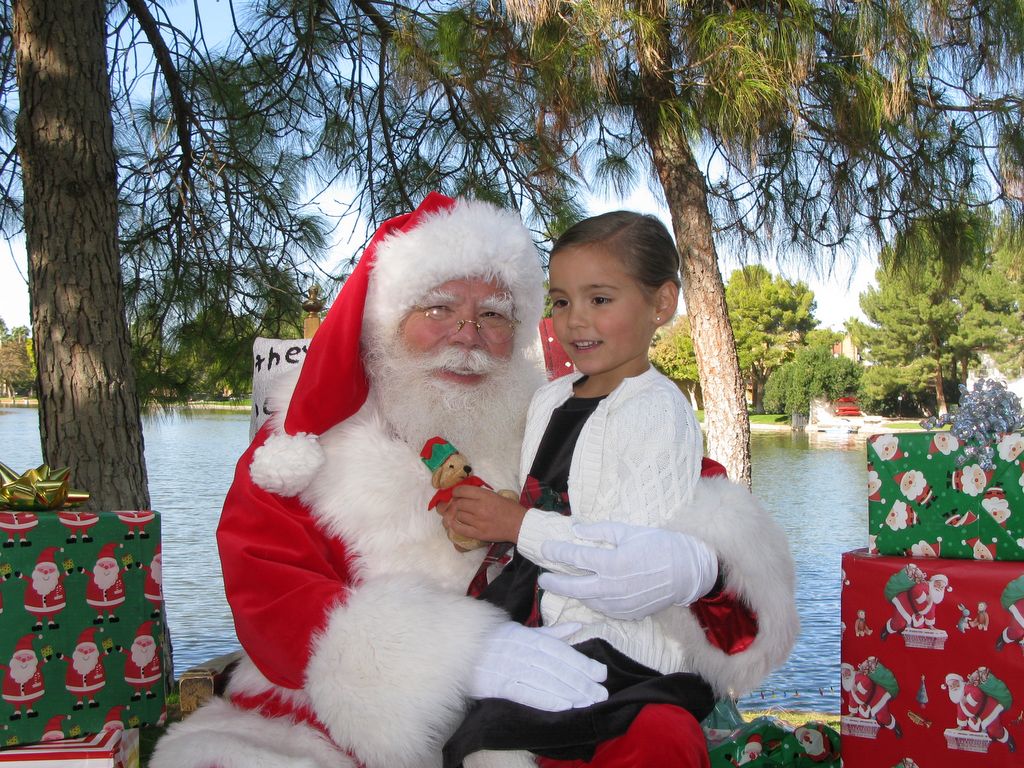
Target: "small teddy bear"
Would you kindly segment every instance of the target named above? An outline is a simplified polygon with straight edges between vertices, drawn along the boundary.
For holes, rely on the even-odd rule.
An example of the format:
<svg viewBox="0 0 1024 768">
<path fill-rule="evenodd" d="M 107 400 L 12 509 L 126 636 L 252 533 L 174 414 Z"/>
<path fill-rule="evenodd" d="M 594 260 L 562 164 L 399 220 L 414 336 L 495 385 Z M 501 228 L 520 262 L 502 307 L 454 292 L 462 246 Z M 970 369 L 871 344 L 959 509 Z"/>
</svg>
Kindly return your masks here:
<svg viewBox="0 0 1024 768">
<path fill-rule="evenodd" d="M 427 509 L 435 509 L 437 505 L 451 500 L 453 489 L 460 485 L 471 485 L 491 489 L 491 486 L 478 477 L 472 474 L 472 467 L 453 445 L 439 436 L 428 439 L 420 453 L 421 461 L 432 471 L 431 486 L 438 490 L 431 499 Z M 465 552 L 488 545 L 488 543 L 447 530 L 448 537 L 458 551 Z M 498 494 L 517 501 L 518 495 L 509 490 L 501 490 Z"/>
</svg>

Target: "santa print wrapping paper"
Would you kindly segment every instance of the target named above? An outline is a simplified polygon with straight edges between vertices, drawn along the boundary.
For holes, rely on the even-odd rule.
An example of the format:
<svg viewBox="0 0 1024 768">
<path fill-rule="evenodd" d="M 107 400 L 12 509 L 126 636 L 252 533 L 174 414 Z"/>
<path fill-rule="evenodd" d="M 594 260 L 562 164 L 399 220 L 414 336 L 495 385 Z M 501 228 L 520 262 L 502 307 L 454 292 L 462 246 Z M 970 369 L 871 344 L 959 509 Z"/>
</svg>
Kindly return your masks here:
<svg viewBox="0 0 1024 768">
<path fill-rule="evenodd" d="M 139 729 L 125 729 L 114 727 L 89 736 L 72 739 L 53 739 L 0 751 L 0 765 L 4 768 L 140 768 Z"/>
<path fill-rule="evenodd" d="M 73 509 L 31 512 L 0 509 L 0 676 L 0 748 L 57 738 L 78 737 L 112 727 L 132 727 L 159 723 L 165 719 L 166 672 L 172 668 L 164 639 L 159 515 L 152 511 L 91 512 Z"/>
<path fill-rule="evenodd" d="M 874 435 L 867 441 L 869 551 L 881 554 L 985 560 L 1024 560 L 1024 434 L 1016 432 L 1001 436 L 995 443 L 992 469 L 985 469 L 974 459 L 959 463 L 964 449 L 957 437 L 948 431 Z"/>
<path fill-rule="evenodd" d="M 842 752 L 845 768 L 937 768 L 965 764 L 978 768 L 1024 766 L 1024 563 L 879 556 L 858 550 L 843 554 L 841 713 Z"/>
</svg>

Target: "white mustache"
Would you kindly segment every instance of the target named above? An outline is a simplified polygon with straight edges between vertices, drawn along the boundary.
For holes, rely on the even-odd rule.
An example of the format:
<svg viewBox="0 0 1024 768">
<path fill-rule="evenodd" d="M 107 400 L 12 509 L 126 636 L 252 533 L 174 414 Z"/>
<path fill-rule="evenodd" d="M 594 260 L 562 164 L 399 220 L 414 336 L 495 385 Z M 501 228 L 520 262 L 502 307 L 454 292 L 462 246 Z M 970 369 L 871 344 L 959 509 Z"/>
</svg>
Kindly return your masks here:
<svg viewBox="0 0 1024 768">
<path fill-rule="evenodd" d="M 455 348 L 447 348 L 431 356 L 428 362 L 431 367 L 462 375 L 483 375 L 491 372 L 500 364 L 499 360 L 485 351 L 480 349 L 466 350 Z"/>
</svg>

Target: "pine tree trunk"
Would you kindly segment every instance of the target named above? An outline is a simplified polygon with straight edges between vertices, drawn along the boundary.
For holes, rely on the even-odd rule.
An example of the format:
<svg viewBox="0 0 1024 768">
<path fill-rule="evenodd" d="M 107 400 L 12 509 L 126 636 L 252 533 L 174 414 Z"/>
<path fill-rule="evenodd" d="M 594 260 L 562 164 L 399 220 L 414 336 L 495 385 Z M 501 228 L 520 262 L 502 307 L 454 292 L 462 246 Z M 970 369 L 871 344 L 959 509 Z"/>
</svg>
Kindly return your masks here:
<svg viewBox="0 0 1024 768">
<path fill-rule="evenodd" d="M 733 332 L 729 321 L 724 286 L 712 233 L 712 222 L 708 206 L 706 181 L 680 126 L 667 123 L 660 106 L 671 104 L 676 97 L 675 86 L 667 72 L 671 71 L 672 51 L 666 22 L 662 25 L 660 52 L 665 72 L 642 67 L 640 77 L 642 95 L 637 98 L 635 113 L 651 152 L 653 164 L 664 190 L 681 259 L 682 287 L 704 400 L 704 429 L 707 440 L 707 455 L 725 465 L 729 478 L 751 485 L 750 432 L 744 381 L 740 371 Z"/>
<path fill-rule="evenodd" d="M 147 508 L 149 504 L 140 413 L 124 307 L 117 237 L 116 173 L 106 52 L 105 0 L 15 0 L 13 25 L 20 107 L 17 123 L 17 148 L 22 162 L 31 313 L 36 356 L 41 437 L 45 461 L 53 467 L 70 466 L 73 486 L 90 491 L 92 508 L 119 509 Z"/>
</svg>

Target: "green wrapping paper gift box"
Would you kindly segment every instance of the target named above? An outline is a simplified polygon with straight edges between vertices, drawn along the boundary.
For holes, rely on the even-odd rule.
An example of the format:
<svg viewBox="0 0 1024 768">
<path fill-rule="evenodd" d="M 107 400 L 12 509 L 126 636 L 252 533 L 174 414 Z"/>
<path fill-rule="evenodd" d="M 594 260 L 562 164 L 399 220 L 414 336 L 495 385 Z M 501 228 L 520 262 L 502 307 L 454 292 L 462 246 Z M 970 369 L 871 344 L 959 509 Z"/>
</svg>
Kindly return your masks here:
<svg viewBox="0 0 1024 768">
<path fill-rule="evenodd" d="M 1024 560 L 1024 433 L 1014 432 L 1002 436 L 994 443 L 993 468 L 985 470 L 976 459 L 962 460 L 964 446 L 951 431 L 875 434 L 867 442 L 869 552 L 878 554 L 984 560 Z"/>
<path fill-rule="evenodd" d="M 52 724 L 58 722 L 65 737 L 97 733 L 117 722 L 129 728 L 163 722 L 170 650 L 164 641 L 159 515 L 152 511 L 17 510 L 0 508 L 0 676 L 0 748 L 39 742 Z"/>
</svg>

